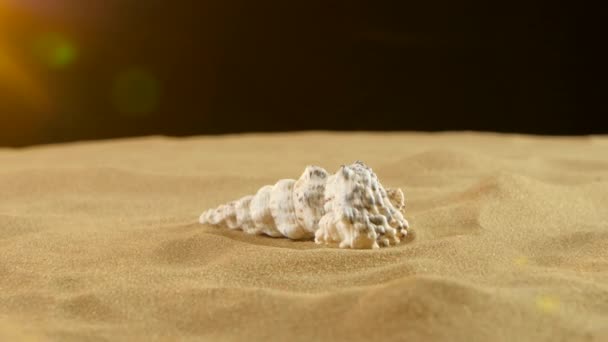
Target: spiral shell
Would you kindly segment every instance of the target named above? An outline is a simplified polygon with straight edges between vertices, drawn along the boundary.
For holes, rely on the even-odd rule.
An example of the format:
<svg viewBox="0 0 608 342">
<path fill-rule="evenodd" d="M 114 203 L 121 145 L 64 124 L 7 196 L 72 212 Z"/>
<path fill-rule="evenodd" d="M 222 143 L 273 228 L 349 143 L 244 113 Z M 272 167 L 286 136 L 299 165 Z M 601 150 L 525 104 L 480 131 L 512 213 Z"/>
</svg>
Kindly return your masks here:
<svg viewBox="0 0 608 342">
<path fill-rule="evenodd" d="M 322 167 L 308 165 L 298 180 L 288 179 L 279 180 L 274 186 L 268 185 L 259 189 L 257 193 L 206 211 L 200 217 L 200 223 L 226 226 L 231 229 L 240 229 L 249 234 L 263 234 L 275 237 L 283 236 L 294 240 L 315 238 L 315 243 L 337 244 L 342 248 L 375 248 L 398 244 L 407 233 L 408 223 L 403 216 L 405 203 L 403 192 L 399 189 L 384 189 L 374 172 L 364 163 L 358 161 L 350 165 L 342 166 L 334 175 L 329 175 Z"/>
</svg>

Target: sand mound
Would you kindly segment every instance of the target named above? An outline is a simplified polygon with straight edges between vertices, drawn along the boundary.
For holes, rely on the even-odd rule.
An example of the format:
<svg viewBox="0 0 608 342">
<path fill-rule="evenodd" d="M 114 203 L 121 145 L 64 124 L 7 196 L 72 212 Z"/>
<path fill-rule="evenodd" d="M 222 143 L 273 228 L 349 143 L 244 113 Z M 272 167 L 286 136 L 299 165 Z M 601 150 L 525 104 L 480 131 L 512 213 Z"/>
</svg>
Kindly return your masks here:
<svg viewBox="0 0 608 342">
<path fill-rule="evenodd" d="M 205 340 L 216 341 L 253 340 L 300 341 L 323 340 L 600 341 L 608 339 L 608 161 L 605 154 L 608 138 L 552 138 L 464 133 L 436 134 L 364 134 L 298 133 L 178 139 L 150 138 L 58 145 L 0 152 L 0 340 L 88 340 L 92 341 Z M 205 209 L 248 194 L 281 178 L 296 178 L 307 164 L 318 164 L 332 171 L 359 158 L 373 167 L 386 187 L 405 187 L 408 217 L 417 238 L 399 246 L 377 250 L 343 250 L 317 246 L 313 242 L 271 238 L 196 224 L 198 215 Z"/>
</svg>

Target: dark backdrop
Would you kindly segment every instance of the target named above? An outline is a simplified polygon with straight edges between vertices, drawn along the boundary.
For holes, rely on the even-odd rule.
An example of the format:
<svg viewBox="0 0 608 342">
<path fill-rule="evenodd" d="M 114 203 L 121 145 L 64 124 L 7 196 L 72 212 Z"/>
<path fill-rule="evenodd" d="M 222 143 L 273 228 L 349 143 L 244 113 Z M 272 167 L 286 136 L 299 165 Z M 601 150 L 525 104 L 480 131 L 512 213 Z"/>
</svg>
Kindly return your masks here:
<svg viewBox="0 0 608 342">
<path fill-rule="evenodd" d="M 0 145 L 16 145 L 152 134 L 183 135 L 318 129 L 347 130 L 476 130 L 546 134 L 608 133 L 602 117 L 606 113 L 601 101 L 606 85 L 591 83 L 596 66 L 589 66 L 599 51 L 601 18 L 591 10 L 569 7 L 554 2 L 432 1 L 195 1 L 126 0 L 120 1 L 57 1 L 55 6 L 33 0 L 3 9 L 14 19 L 4 24 L 4 45 L 21 66 L 21 74 L 28 74 L 30 82 L 19 82 L 5 65 L 6 82 L 0 83 Z"/>
</svg>

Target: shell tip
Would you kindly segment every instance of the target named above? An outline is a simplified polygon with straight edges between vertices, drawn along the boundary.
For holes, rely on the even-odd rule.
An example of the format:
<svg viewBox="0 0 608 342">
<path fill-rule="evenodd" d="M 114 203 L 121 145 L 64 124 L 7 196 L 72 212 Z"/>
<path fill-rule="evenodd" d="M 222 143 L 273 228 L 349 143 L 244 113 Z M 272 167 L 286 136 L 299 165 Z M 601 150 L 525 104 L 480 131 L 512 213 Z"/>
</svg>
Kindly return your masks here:
<svg viewBox="0 0 608 342">
<path fill-rule="evenodd" d="M 200 224 L 204 224 L 207 223 L 206 216 L 207 211 L 206 213 L 206 211 L 202 213 L 199 218 L 199 222 Z"/>
</svg>

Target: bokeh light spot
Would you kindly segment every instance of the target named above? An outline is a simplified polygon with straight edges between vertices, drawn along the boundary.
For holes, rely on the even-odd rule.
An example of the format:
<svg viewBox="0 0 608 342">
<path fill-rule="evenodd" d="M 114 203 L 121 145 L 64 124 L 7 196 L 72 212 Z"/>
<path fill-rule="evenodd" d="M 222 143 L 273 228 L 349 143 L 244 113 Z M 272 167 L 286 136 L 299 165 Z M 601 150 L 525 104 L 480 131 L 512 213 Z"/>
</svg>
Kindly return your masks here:
<svg viewBox="0 0 608 342">
<path fill-rule="evenodd" d="M 77 47 L 66 37 L 57 33 L 47 33 L 38 37 L 34 45 L 34 50 L 37 57 L 45 63 L 48 67 L 56 69 L 64 68 L 72 64 L 77 59 Z"/>
<path fill-rule="evenodd" d="M 541 295 L 536 298 L 536 305 L 538 309 L 542 312 L 547 313 L 554 313 L 558 311 L 560 306 L 560 303 L 559 299 L 549 295 Z"/>
<path fill-rule="evenodd" d="M 158 106 L 161 89 L 160 81 L 150 72 L 142 68 L 133 68 L 120 73 L 116 79 L 112 91 L 112 99 L 115 106 L 121 113 L 135 116 L 148 114 L 156 110 Z"/>
<path fill-rule="evenodd" d="M 529 260 L 526 256 L 520 256 L 514 259 L 514 263 L 519 266 L 524 266 L 528 264 Z"/>
</svg>

